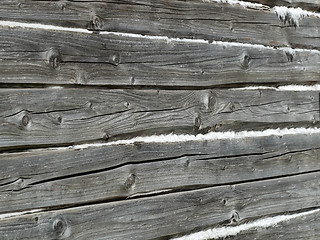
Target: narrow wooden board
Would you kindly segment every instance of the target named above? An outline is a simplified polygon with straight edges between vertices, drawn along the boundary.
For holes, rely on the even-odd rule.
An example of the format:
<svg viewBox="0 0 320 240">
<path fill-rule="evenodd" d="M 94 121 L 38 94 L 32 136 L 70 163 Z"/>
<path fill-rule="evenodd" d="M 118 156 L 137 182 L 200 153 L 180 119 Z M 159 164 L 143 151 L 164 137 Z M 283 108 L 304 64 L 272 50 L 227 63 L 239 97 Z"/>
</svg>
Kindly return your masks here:
<svg viewBox="0 0 320 240">
<path fill-rule="evenodd" d="M 254 239 L 265 240 L 271 239 L 280 240 L 306 240 L 304 239 L 313 240 L 318 240 L 320 237 L 320 227 L 319 223 L 320 219 L 320 213 L 318 212 L 312 214 L 297 218 L 277 224 L 278 225 L 266 228 L 253 229 L 249 231 L 240 232 L 237 236 L 233 236 L 226 238 L 232 240 L 250 240 Z"/>
<path fill-rule="evenodd" d="M 99 85 L 107 85 L 116 87 L 123 86 L 181 87 L 192 87 L 197 88 L 215 86 L 223 86 L 235 84 L 262 84 L 315 82 L 319 81 L 320 70 L 319 66 L 320 58 L 320 51 L 299 51 L 294 53 L 286 49 L 277 49 L 260 47 L 248 45 L 228 45 L 217 43 L 175 41 L 169 42 L 164 39 L 148 39 L 141 37 L 89 34 L 78 34 L 67 32 L 60 32 L 16 29 L 0 30 L 1 37 L 0 42 L 0 58 L 1 62 L 0 71 L 0 83 L 22 83 Z"/>
<path fill-rule="evenodd" d="M 320 18 L 307 17 L 300 21 L 300 27 L 289 26 L 280 21 L 273 10 L 264 7 L 255 9 L 245 8 L 234 5 L 199 0 L 193 1 L 165 0 L 151 2 L 147 0 L 113 1 L 108 0 L 100 1 L 28 1 L 13 0 L 4 2 L 1 6 L 1 20 L 49 24 L 67 27 L 73 27 L 97 30 L 102 30 L 150 35 L 157 35 L 184 38 L 191 38 L 252 43 L 274 46 L 288 46 L 306 48 L 320 48 L 320 43 L 314 39 L 319 38 Z"/>
<path fill-rule="evenodd" d="M 211 131 L 250 129 L 276 128 L 280 126 L 306 126 L 319 125 L 319 93 L 315 91 L 307 92 L 289 92 L 269 90 L 203 90 L 195 91 L 181 90 L 104 90 L 96 88 L 46 88 L 12 89 L 2 88 L 0 92 L 0 149 L 19 148 L 25 148 L 55 145 L 69 145 L 74 143 L 122 138 L 163 133 L 187 133 L 191 134 L 204 133 Z"/>
<path fill-rule="evenodd" d="M 20 211 L 28 209 L 69 206 L 105 201 L 112 201 L 135 197 L 141 197 L 156 194 L 181 191 L 228 184 L 301 174 L 307 172 L 320 171 L 320 151 L 319 146 L 320 134 L 307 135 L 297 134 L 280 137 L 276 136 L 236 139 L 230 139 L 211 141 L 202 141 L 178 143 L 150 143 L 96 147 L 81 150 L 65 149 L 50 150 L 46 149 L 29 152 L 0 154 L 0 213 Z"/>
<path fill-rule="evenodd" d="M 31 239 L 110 239 L 114 240 L 121 239 L 167 239 L 171 236 L 225 223 L 246 220 L 268 215 L 298 210 L 311 207 L 319 207 L 318 197 L 320 193 L 319 173 L 313 173 L 299 176 L 281 178 L 272 180 L 225 186 L 145 198 L 93 205 L 50 211 L 43 211 L 39 213 L 0 220 L 0 239 L 6 240 Z"/>
</svg>

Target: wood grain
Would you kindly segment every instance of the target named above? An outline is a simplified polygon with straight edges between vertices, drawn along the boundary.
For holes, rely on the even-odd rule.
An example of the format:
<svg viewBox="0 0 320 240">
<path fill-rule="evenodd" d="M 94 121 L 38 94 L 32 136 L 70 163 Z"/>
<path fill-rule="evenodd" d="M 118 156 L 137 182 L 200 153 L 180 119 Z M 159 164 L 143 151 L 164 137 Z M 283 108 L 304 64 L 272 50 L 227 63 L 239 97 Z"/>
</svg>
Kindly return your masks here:
<svg viewBox="0 0 320 240">
<path fill-rule="evenodd" d="M 195 230 L 230 222 L 241 222 L 258 217 L 290 211 L 294 211 L 311 207 L 319 207 L 318 197 L 320 193 L 319 182 L 320 173 L 314 173 L 298 176 L 241 184 L 236 184 L 229 186 L 217 187 L 200 190 L 169 194 L 160 196 L 107 203 L 50 211 L 44 211 L 40 213 L 0 220 L 1 239 L 103 239 L 166 239 L 176 234 L 185 234 Z"/>
<path fill-rule="evenodd" d="M 128 145 L 117 145 L 91 148 L 80 150 L 66 149 L 54 150 L 46 149 L 28 152 L 0 154 L 0 212 L 13 212 L 27 209 L 68 206 L 105 201 L 114 201 L 134 197 L 139 197 L 166 192 L 174 192 L 249 181 L 301 174 L 307 172 L 320 171 L 320 150 L 318 144 L 320 140 L 320 134 L 307 135 L 298 134 L 292 135 L 261 137 L 238 139 L 176 143 L 139 143 Z"/>
<path fill-rule="evenodd" d="M 0 92 L 0 146 L 2 150 L 13 148 L 27 148 L 37 146 L 68 145 L 75 143 L 94 141 L 104 141 L 121 138 L 172 132 L 193 134 L 234 129 L 263 129 L 271 126 L 275 128 L 282 126 L 313 126 L 319 124 L 319 93 L 315 91 L 307 92 L 285 92 L 270 90 L 241 91 L 233 90 L 202 90 L 196 91 L 180 90 L 106 90 L 94 88 L 36 88 L 14 89 L 2 88 Z"/>
<path fill-rule="evenodd" d="M 320 19 L 313 17 L 307 17 L 300 21 L 300 27 L 289 26 L 279 21 L 274 11 L 267 8 L 259 9 L 250 9 L 242 8 L 237 5 L 221 4 L 209 1 L 205 2 L 201 0 L 189 1 L 170 0 L 152 1 L 145 0 L 115 1 L 106 0 L 100 1 L 29 1 L 12 0 L 4 2 L 1 6 L 1 20 L 50 24 L 60 26 L 112 31 L 185 38 L 192 38 L 253 43 L 274 46 L 287 46 L 319 49 L 320 41 L 315 41 L 319 36 Z M 317 2 L 306 6 L 318 7 Z M 267 1 L 272 3 L 276 1 Z"/>
<path fill-rule="evenodd" d="M 319 51 L 299 51 L 295 53 L 282 49 L 264 48 L 247 45 L 231 45 L 173 41 L 169 43 L 165 40 L 109 35 L 87 34 L 80 34 L 61 32 L 17 29 L 0 30 L 1 37 L 0 42 L 0 79 L 0 83 L 51 84 L 106 85 L 116 87 L 148 86 L 156 88 L 163 87 L 191 87 L 195 88 L 241 84 L 309 83 L 318 82 L 320 72 L 319 68 L 320 56 Z"/>
</svg>

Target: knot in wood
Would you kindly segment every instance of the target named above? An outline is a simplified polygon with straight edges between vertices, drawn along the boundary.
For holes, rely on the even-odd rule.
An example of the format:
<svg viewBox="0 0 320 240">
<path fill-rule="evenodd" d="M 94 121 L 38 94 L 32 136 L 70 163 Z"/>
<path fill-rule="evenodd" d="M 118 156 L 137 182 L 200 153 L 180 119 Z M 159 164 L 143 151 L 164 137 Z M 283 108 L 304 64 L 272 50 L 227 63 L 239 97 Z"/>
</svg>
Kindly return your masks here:
<svg viewBox="0 0 320 240">
<path fill-rule="evenodd" d="M 231 103 L 229 107 L 232 112 L 236 109 L 234 108 L 236 108 L 234 103 Z"/>
<path fill-rule="evenodd" d="M 215 124 L 213 129 L 215 130 L 213 131 L 219 131 L 222 126 L 222 124 Z"/>
<path fill-rule="evenodd" d="M 250 57 L 248 53 L 246 52 L 245 51 L 242 55 L 240 60 L 241 66 L 243 69 L 247 69 L 249 66 L 250 61 Z"/>
<path fill-rule="evenodd" d="M 22 119 L 22 124 L 25 128 L 27 126 L 30 121 L 30 117 L 28 115 L 24 115 Z"/>
<path fill-rule="evenodd" d="M 58 124 L 61 124 L 62 122 L 62 118 L 59 114 L 59 116 L 57 116 L 57 120 Z"/>
<path fill-rule="evenodd" d="M 112 56 L 111 59 L 111 63 L 116 66 L 120 63 L 120 56 L 117 54 L 116 54 Z"/>
<path fill-rule="evenodd" d="M 237 224 L 240 220 L 240 216 L 238 212 L 236 210 L 232 215 L 230 220 L 230 224 Z"/>
<path fill-rule="evenodd" d="M 66 220 L 60 217 L 59 217 L 55 219 L 53 223 L 53 230 L 56 236 L 61 239 L 67 237 L 71 235 L 71 231 Z"/>
<path fill-rule="evenodd" d="M 199 116 L 195 118 L 194 125 L 194 129 L 197 133 L 200 128 L 201 124 L 201 120 L 200 116 Z"/>
<path fill-rule="evenodd" d="M 187 159 L 184 165 L 185 167 L 189 167 L 190 165 L 190 161 L 187 157 Z"/>
<path fill-rule="evenodd" d="M 103 140 L 106 142 L 108 142 L 110 138 L 110 133 L 106 131 L 103 136 Z"/>
<path fill-rule="evenodd" d="M 25 182 L 23 178 L 19 178 L 16 183 L 17 183 L 17 188 L 19 189 L 23 189 L 25 186 Z"/>
<path fill-rule="evenodd" d="M 207 105 L 207 109 L 211 111 L 214 110 L 215 106 L 217 101 L 216 102 L 216 97 L 213 92 L 210 92 L 209 97 L 208 95 Z"/>
<path fill-rule="evenodd" d="M 96 15 L 97 16 L 94 16 L 90 22 L 90 29 L 95 30 L 101 30 L 103 26 L 103 22 L 101 18 L 100 17 Z"/>
<path fill-rule="evenodd" d="M 59 68 L 61 61 L 61 57 L 60 53 L 56 50 L 50 50 L 48 53 L 47 62 L 48 60 L 48 65 L 53 69 L 55 69 Z"/>
<path fill-rule="evenodd" d="M 294 55 L 292 51 L 291 52 L 289 51 L 285 51 L 285 52 L 288 62 L 293 62 Z"/>
<path fill-rule="evenodd" d="M 131 107 L 130 106 L 129 102 L 125 101 L 124 104 L 125 107 L 127 108 Z"/>
<path fill-rule="evenodd" d="M 134 174 L 130 174 L 127 178 L 125 182 L 125 187 L 128 189 L 132 187 L 135 183 L 136 176 Z"/>
<path fill-rule="evenodd" d="M 130 79 L 131 85 L 134 85 L 135 83 L 135 78 L 132 76 Z"/>
</svg>

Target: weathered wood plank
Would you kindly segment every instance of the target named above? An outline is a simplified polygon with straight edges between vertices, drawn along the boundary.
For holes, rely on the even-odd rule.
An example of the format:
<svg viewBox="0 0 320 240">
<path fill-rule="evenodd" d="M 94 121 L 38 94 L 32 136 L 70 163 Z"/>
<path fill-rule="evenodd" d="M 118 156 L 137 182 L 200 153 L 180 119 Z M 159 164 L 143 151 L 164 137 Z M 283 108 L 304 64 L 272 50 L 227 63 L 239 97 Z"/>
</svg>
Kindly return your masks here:
<svg viewBox="0 0 320 240">
<path fill-rule="evenodd" d="M 180 91 L 172 90 L 112 90 L 73 88 L 12 89 L 2 88 L 0 92 L 0 121 L 0 149 L 7 149 L 12 147 L 19 148 L 26 148 L 34 146 L 59 144 L 61 145 L 98 140 L 116 139 L 125 136 L 129 137 L 155 133 L 189 133 L 193 134 L 232 129 L 252 129 L 256 127 L 262 129 L 271 126 L 275 128 L 282 124 L 290 125 L 311 126 L 319 123 L 319 93 L 315 91 L 307 92 L 286 92 L 270 90 L 241 91 L 231 90 L 204 90 L 194 91 L 184 90 Z"/>
<path fill-rule="evenodd" d="M 233 221 L 243 221 L 254 218 L 289 211 L 294 211 L 310 207 L 319 207 L 318 197 L 320 192 L 319 173 L 313 173 L 299 176 L 227 186 L 210 188 L 206 189 L 131 200 L 108 203 L 51 211 L 45 211 L 40 213 L 0 220 L 0 239 L 85 239 L 156 239 L 160 238 L 167 239 L 172 235 L 191 232 L 190 231 Z"/>
<path fill-rule="evenodd" d="M 86 34 L 79 34 L 60 32 L 16 29 L 2 30 L 0 42 L 0 83 L 18 83 L 67 84 L 111 85 L 116 86 L 136 86 L 171 87 L 175 86 L 202 87 L 221 85 L 255 83 L 259 84 L 268 83 L 319 82 L 320 67 L 319 69 L 320 51 L 300 51 L 294 52 L 284 49 L 277 49 L 247 45 L 239 45 L 215 43 L 211 44 L 197 41 L 172 41 L 171 44 L 166 40 L 110 35 Z"/>
<path fill-rule="evenodd" d="M 248 181 L 298 174 L 320 170 L 320 151 L 319 146 L 320 134 L 307 135 L 297 134 L 291 135 L 262 137 L 201 142 L 167 143 L 166 144 L 152 143 L 125 145 L 116 145 L 78 150 L 67 149 L 55 150 L 43 150 L 28 152 L 0 154 L 0 213 L 17 211 L 38 208 L 57 207 L 67 205 L 72 206 L 87 203 L 124 199 L 132 197 L 154 194 L 160 191 L 173 192 Z"/>
<path fill-rule="evenodd" d="M 296 28 L 285 25 L 279 21 L 274 11 L 269 9 L 259 10 L 241 8 L 237 5 L 232 5 L 200 0 L 194 1 L 165 0 L 159 1 L 138 0 L 122 1 L 112 1 L 108 0 L 100 1 L 29 1 L 12 0 L 4 2 L 1 6 L 1 20 L 7 20 L 51 24 L 61 26 L 113 31 L 187 38 L 197 38 L 214 40 L 233 41 L 249 43 L 256 43 L 274 46 L 287 46 L 319 49 L 320 43 L 314 39 L 319 39 L 320 18 L 308 17 L 300 21 L 300 27 Z"/>
<path fill-rule="evenodd" d="M 298 8 L 299 7 L 303 9 L 313 11 L 320 12 L 320 0 L 247 0 L 247 1 L 251 2 L 264 4 L 268 6 L 274 7 L 275 6 L 282 6 L 293 7 Z"/>
<path fill-rule="evenodd" d="M 265 239 L 273 239 L 278 240 L 276 239 L 287 240 L 303 240 L 307 239 L 312 240 L 318 240 L 320 237 L 320 227 L 319 223 L 320 219 L 320 212 L 315 213 L 280 223 L 275 226 L 270 227 L 266 228 L 252 229 L 252 230 L 239 233 L 237 236 L 228 237 L 228 239 L 233 240 L 245 240 L 260 239 L 258 240 Z"/>
</svg>

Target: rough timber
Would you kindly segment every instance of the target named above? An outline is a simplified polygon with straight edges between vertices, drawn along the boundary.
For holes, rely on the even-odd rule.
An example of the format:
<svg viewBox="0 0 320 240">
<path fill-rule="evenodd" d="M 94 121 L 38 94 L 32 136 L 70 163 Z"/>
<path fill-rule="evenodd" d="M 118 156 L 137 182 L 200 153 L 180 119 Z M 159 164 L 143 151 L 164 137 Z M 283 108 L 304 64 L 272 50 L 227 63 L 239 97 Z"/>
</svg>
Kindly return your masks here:
<svg viewBox="0 0 320 240">
<path fill-rule="evenodd" d="M 218 239 L 308 239 L 319 240 L 320 150 L 320 90 L 320 24 L 319 1 L 301 0 L 254 0 L 245 2 L 234 0 L 158 0 L 44 1 L 6 0 L 0 7 L 0 240 L 95 239 L 182 239 L 187 240 Z"/>
</svg>

